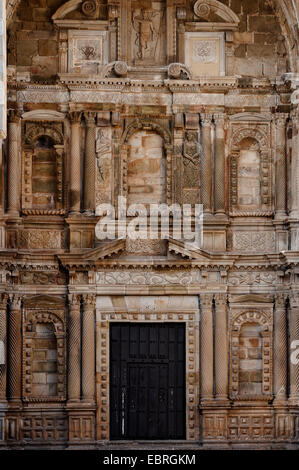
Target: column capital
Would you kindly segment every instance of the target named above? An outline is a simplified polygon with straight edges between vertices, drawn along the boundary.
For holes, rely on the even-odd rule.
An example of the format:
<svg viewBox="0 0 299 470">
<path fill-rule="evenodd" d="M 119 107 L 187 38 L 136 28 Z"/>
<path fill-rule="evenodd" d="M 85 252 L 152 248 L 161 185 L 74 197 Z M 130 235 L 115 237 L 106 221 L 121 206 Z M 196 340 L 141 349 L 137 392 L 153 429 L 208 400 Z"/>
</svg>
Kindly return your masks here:
<svg viewBox="0 0 299 470">
<path fill-rule="evenodd" d="M 10 123 L 14 123 L 18 124 L 20 120 L 21 116 L 20 111 L 18 110 L 17 110 L 12 109 L 8 110 L 8 122 Z"/>
<path fill-rule="evenodd" d="M 96 294 L 91 293 L 93 294 L 88 293 L 90 294 L 82 294 L 83 303 L 84 309 L 91 309 L 95 307 L 96 298 Z"/>
<path fill-rule="evenodd" d="M 214 299 L 215 301 L 216 307 L 225 307 L 227 304 L 227 294 L 225 293 L 218 293 L 214 295 Z"/>
<path fill-rule="evenodd" d="M 275 123 L 277 127 L 285 127 L 287 119 L 289 118 L 289 114 L 287 113 L 275 113 L 274 117 Z"/>
<path fill-rule="evenodd" d="M 218 113 L 213 115 L 214 123 L 215 121 L 216 126 L 224 126 L 226 121 L 226 115 L 223 113 Z"/>
<path fill-rule="evenodd" d="M 96 123 L 95 125 L 96 112 L 88 111 L 86 112 L 84 112 L 84 116 L 86 123 L 87 126 L 90 127 L 95 127 Z"/>
<path fill-rule="evenodd" d="M 19 310 L 21 307 L 21 302 L 22 298 L 21 295 L 17 294 L 9 294 L 10 306 L 10 310 Z"/>
<path fill-rule="evenodd" d="M 70 294 L 68 294 L 68 303 L 70 308 L 73 309 L 78 309 L 80 308 L 80 304 L 81 298 L 80 294 L 74 293 Z"/>
<path fill-rule="evenodd" d="M 286 304 L 287 296 L 288 298 L 287 294 L 279 292 L 275 294 L 275 307 L 278 308 L 285 308 Z"/>
<path fill-rule="evenodd" d="M 200 301 L 201 307 L 206 308 L 206 309 L 210 307 L 211 308 L 212 306 L 213 294 L 201 294 L 200 297 Z"/>
<path fill-rule="evenodd" d="M 203 127 L 210 127 L 212 123 L 212 121 L 213 115 L 211 114 L 201 114 L 201 123 Z"/>
<path fill-rule="evenodd" d="M 289 299 L 291 308 L 299 308 L 299 292 L 291 292 L 289 295 Z"/>
<path fill-rule="evenodd" d="M 8 294 L 6 293 L 1 293 L 0 296 L 0 308 L 1 310 L 6 309 L 8 300 Z"/>
<path fill-rule="evenodd" d="M 81 111 L 73 111 L 69 113 L 69 117 L 71 124 L 79 124 L 81 123 L 82 113 Z"/>
</svg>

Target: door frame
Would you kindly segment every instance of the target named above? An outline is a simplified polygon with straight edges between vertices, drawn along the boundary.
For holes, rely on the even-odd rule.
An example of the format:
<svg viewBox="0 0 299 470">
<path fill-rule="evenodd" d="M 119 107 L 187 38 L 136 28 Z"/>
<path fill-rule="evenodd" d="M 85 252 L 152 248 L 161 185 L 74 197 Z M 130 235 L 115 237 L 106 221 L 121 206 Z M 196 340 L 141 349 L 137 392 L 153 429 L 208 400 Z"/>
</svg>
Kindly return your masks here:
<svg viewBox="0 0 299 470">
<path fill-rule="evenodd" d="M 166 322 L 172 323 L 185 322 L 185 327 L 186 361 L 185 365 L 186 375 L 186 389 L 185 393 L 186 399 L 186 441 L 195 441 L 199 440 L 199 411 L 198 413 L 199 395 L 199 312 L 198 307 L 190 309 L 192 302 L 187 301 L 185 310 L 182 301 L 178 303 L 177 309 L 173 308 L 174 301 L 166 303 L 167 312 L 159 311 L 154 311 L 143 313 L 136 311 L 124 312 L 124 308 L 117 309 L 113 304 L 110 297 L 106 297 L 112 307 L 110 313 L 105 300 L 103 303 L 103 297 L 98 297 L 96 325 L 97 337 L 97 349 L 96 347 L 97 361 L 97 440 L 110 440 L 110 390 L 109 383 L 110 361 L 110 323 L 115 322 L 151 323 Z M 193 297 L 197 300 L 197 296 L 186 296 L 186 299 Z M 177 296 L 169 296 L 169 299 L 173 299 Z M 172 303 L 172 309 L 169 309 L 169 303 Z M 193 303 L 195 307 L 195 300 Z"/>
<path fill-rule="evenodd" d="M 119 322 L 109 322 L 109 339 L 111 340 L 112 333 L 111 328 L 114 323 L 121 327 L 122 325 L 129 326 L 127 325 L 141 326 L 146 327 L 147 326 L 167 325 L 167 323 L 172 326 L 181 327 L 183 326 L 184 332 L 184 354 L 181 359 L 186 358 L 186 326 L 185 322 Z M 136 361 L 128 359 L 126 363 L 128 378 L 129 376 L 129 370 L 132 365 L 138 366 L 152 365 L 150 366 L 158 365 L 160 366 L 165 365 L 169 366 L 168 361 L 163 362 L 155 361 L 151 363 L 149 359 L 146 360 L 144 365 L 141 360 L 136 360 Z M 171 440 L 170 438 L 156 437 L 149 438 L 135 437 L 134 439 L 138 440 L 142 440 L 163 441 Z M 184 382 L 183 399 L 186 404 L 186 360 L 184 360 L 184 371 L 183 378 Z M 186 408 L 185 406 L 184 415 L 184 437 L 177 438 L 173 438 L 171 439 L 179 440 L 186 440 Z M 119 436 L 119 438 L 113 438 L 113 441 L 118 440 L 123 440 L 121 441 L 129 440 L 129 438 Z M 111 361 L 109 361 L 109 366 L 110 374 L 111 376 L 112 365 Z M 126 420 L 128 419 L 129 409 L 125 407 L 126 411 Z M 109 426 L 110 436 L 111 441 L 111 426 Z M 109 390 L 109 400 L 111 399 L 110 388 Z M 109 417 L 111 421 L 111 419 L 111 408 Z"/>
</svg>

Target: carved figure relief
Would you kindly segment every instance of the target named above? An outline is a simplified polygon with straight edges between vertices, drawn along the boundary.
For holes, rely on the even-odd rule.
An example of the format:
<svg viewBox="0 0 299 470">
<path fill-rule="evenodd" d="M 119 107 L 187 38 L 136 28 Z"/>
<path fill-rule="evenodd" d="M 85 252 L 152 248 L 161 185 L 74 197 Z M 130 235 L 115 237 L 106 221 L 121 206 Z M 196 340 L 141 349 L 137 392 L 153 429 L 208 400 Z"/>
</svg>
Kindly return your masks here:
<svg viewBox="0 0 299 470">
<path fill-rule="evenodd" d="M 138 62 L 151 64 L 160 63 L 163 57 L 164 40 L 165 41 L 163 33 L 164 19 L 164 10 L 160 8 L 160 4 L 153 4 L 146 8 L 140 8 L 132 11 L 132 24 L 134 40 L 132 41 L 133 47 L 133 51 L 132 55 L 135 63 L 138 64 Z M 153 2 L 147 2 L 150 4 Z"/>
<path fill-rule="evenodd" d="M 199 166 L 200 168 L 200 146 L 198 140 L 198 136 L 197 132 L 187 132 L 185 138 L 183 149 L 183 175 L 184 173 L 183 182 L 183 198 L 185 203 L 189 203 L 193 204 L 199 201 L 200 175 Z"/>
<path fill-rule="evenodd" d="M 111 128 L 99 128 L 98 130 L 96 142 L 96 151 L 97 173 L 96 184 L 96 200 L 97 204 L 103 203 L 110 202 L 111 198 L 111 187 L 112 157 Z"/>
</svg>

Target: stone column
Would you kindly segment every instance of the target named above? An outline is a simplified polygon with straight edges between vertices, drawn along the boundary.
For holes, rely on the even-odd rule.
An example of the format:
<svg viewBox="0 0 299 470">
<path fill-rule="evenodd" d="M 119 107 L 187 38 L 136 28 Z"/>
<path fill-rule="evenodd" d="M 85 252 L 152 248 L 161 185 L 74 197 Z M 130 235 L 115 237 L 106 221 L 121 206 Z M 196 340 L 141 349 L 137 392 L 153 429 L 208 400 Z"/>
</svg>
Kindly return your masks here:
<svg viewBox="0 0 299 470">
<path fill-rule="evenodd" d="M 81 333 L 80 302 L 80 295 L 76 294 L 69 294 L 69 314 L 68 331 L 69 331 L 68 340 L 68 402 L 79 402 L 80 398 L 80 389 L 81 367 L 80 368 L 81 360 L 81 343 L 80 339 Z"/>
<path fill-rule="evenodd" d="M 96 296 L 93 294 L 83 295 L 83 309 L 82 332 L 82 400 L 89 403 L 94 403 L 95 391 L 95 304 Z"/>
<path fill-rule="evenodd" d="M 212 300 L 213 296 L 210 294 L 204 294 L 200 296 L 201 310 L 201 345 L 200 349 L 201 353 L 200 355 L 201 367 L 201 399 L 206 400 L 213 399 L 213 319 Z"/>
<path fill-rule="evenodd" d="M 298 161 L 299 155 L 299 111 L 296 107 L 291 113 L 292 123 L 292 150 L 291 173 L 291 210 L 290 217 L 294 219 L 299 219 L 299 165 Z"/>
<path fill-rule="evenodd" d="M 81 147 L 80 143 L 81 139 L 80 131 L 81 127 L 81 112 L 70 112 L 71 126 L 71 142 L 70 175 L 70 211 L 73 213 L 80 213 L 80 200 L 81 178 Z"/>
<path fill-rule="evenodd" d="M 215 127 L 216 132 L 215 135 L 215 210 L 216 214 L 225 214 L 225 152 L 224 115 L 222 114 L 214 115 Z"/>
<path fill-rule="evenodd" d="M 6 381 L 7 359 L 6 348 L 7 340 L 6 336 L 7 322 L 7 298 L 8 298 L 7 294 L 0 294 L 0 403 L 6 401 Z"/>
<path fill-rule="evenodd" d="M 290 352 L 291 356 L 290 365 L 290 399 L 292 403 L 294 402 L 299 405 L 299 363 L 296 365 L 296 357 L 292 358 L 292 353 L 298 349 L 299 333 L 299 292 L 295 292 L 290 297 L 290 309 L 289 324 L 290 346 Z"/>
<path fill-rule="evenodd" d="M 8 318 L 8 350 L 7 348 L 8 356 L 8 398 L 10 402 L 18 404 L 21 400 L 21 353 L 22 355 L 21 346 L 21 297 L 12 293 L 10 296 L 10 304 Z"/>
<path fill-rule="evenodd" d="M 202 201 L 203 205 L 204 213 L 212 213 L 212 174 L 213 170 L 212 161 L 212 153 L 211 130 L 211 115 L 205 114 L 201 116 L 202 132 L 202 149 L 203 153 L 202 158 L 201 175 Z"/>
<path fill-rule="evenodd" d="M 8 134 L 8 177 L 7 181 L 8 191 L 8 214 L 12 216 L 18 216 L 20 209 L 20 177 L 21 179 L 20 170 L 21 165 L 20 162 L 20 117 L 17 111 L 9 111 Z"/>
<path fill-rule="evenodd" d="M 215 318 L 215 382 L 216 399 L 221 400 L 226 400 L 228 397 L 228 333 L 227 310 L 227 303 L 226 294 L 215 294 L 215 305 L 216 309 Z"/>
<path fill-rule="evenodd" d="M 84 172 L 84 210 L 89 214 L 93 214 L 95 207 L 95 163 L 96 159 L 95 148 L 95 113 L 89 112 L 84 113 L 86 124 L 86 136 L 85 149 Z"/>
<path fill-rule="evenodd" d="M 287 371 L 288 357 L 287 334 L 287 322 L 286 299 L 285 295 L 282 293 L 277 293 L 275 299 L 274 326 L 274 388 L 275 402 L 284 401 L 287 397 Z"/>
<path fill-rule="evenodd" d="M 275 173 L 275 179 L 276 203 L 275 218 L 285 218 L 286 216 L 287 183 L 286 164 L 286 120 L 289 114 L 279 113 L 275 116 L 276 132 L 276 150 Z"/>
</svg>

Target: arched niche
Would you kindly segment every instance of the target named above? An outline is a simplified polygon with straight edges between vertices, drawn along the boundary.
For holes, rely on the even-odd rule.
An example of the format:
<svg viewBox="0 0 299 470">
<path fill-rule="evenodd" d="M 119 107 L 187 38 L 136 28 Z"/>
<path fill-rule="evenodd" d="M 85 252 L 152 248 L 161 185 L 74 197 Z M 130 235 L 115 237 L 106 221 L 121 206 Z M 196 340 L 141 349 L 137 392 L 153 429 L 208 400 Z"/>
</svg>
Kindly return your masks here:
<svg viewBox="0 0 299 470">
<path fill-rule="evenodd" d="M 64 174 L 64 167 L 65 163 L 64 158 L 64 122 L 53 121 L 24 120 L 23 127 L 23 161 L 22 174 L 23 178 L 22 207 L 22 211 L 37 210 L 45 213 L 62 212 L 64 204 L 63 182 Z"/>
<path fill-rule="evenodd" d="M 258 124 L 244 124 L 233 133 L 231 141 L 231 152 L 229 161 L 230 169 L 230 211 L 234 214 L 242 213 L 248 215 L 271 214 L 272 206 L 272 189 L 271 154 L 268 137 Z"/>
<path fill-rule="evenodd" d="M 42 402 L 53 402 L 65 400 L 65 348 L 66 346 L 64 314 L 62 310 L 52 311 L 41 308 L 28 308 L 25 303 L 24 318 L 24 326 L 23 363 L 25 378 L 23 385 L 23 398 L 25 401 Z"/>
<path fill-rule="evenodd" d="M 239 312 L 231 321 L 231 350 L 230 373 L 230 395 L 232 399 L 239 400 L 267 400 L 272 397 L 273 389 L 273 332 L 272 317 L 267 312 L 251 309 Z"/>
<path fill-rule="evenodd" d="M 120 194 L 126 197 L 128 204 L 135 203 L 141 203 L 145 204 L 162 202 L 170 204 L 172 200 L 171 179 L 172 163 L 171 140 L 171 136 L 168 130 L 159 124 L 146 119 L 136 119 L 129 124 L 122 135 L 120 179 L 122 183 L 120 189 Z"/>
</svg>

